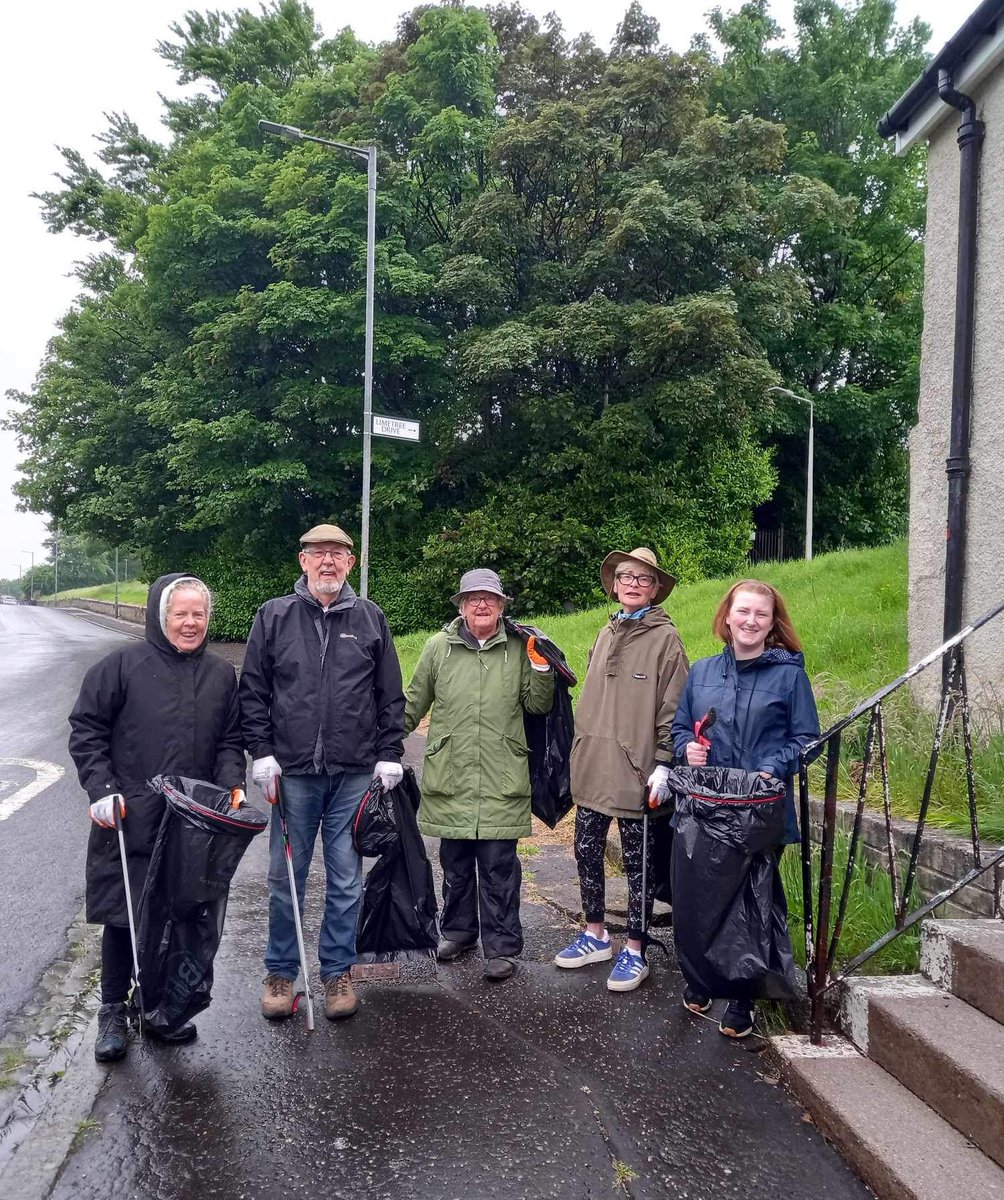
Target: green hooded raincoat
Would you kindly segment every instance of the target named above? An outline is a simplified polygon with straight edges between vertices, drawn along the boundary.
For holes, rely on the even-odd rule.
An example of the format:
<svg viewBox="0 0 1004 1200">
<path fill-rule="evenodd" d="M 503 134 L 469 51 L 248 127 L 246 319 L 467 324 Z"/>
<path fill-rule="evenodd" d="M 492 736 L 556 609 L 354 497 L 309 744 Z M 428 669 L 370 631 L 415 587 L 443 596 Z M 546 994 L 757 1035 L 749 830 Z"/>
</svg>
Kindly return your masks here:
<svg viewBox="0 0 1004 1200">
<path fill-rule="evenodd" d="M 460 616 L 427 641 L 406 694 L 405 730 L 410 733 L 432 707 L 423 771 L 420 825 L 426 835 L 455 839 L 516 839 L 531 834 L 530 805 L 531 792 L 522 712 L 547 713 L 553 704 L 554 673 L 532 670 L 523 641 L 501 629 L 480 648 L 462 637 Z"/>
</svg>

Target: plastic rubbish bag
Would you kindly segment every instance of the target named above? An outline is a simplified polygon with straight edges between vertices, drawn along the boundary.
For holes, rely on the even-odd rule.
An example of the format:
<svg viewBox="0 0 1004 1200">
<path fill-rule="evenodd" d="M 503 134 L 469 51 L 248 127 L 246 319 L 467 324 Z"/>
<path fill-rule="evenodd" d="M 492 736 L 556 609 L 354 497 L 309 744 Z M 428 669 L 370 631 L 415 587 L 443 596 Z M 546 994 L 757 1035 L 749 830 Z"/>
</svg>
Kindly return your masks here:
<svg viewBox="0 0 1004 1200">
<path fill-rule="evenodd" d="M 416 817 L 421 797 L 414 771 L 407 767 L 401 783 L 385 795 L 392 804 L 398 836 L 397 842 L 385 850 L 366 876 L 357 930 L 356 955 L 365 961 L 387 961 L 401 951 L 420 951 L 432 955 L 437 945 L 437 909 L 432 872 Z"/>
<path fill-rule="evenodd" d="M 213 979 L 213 962 L 222 935 L 230 882 L 251 840 L 268 826 L 268 816 L 247 804 L 238 809 L 231 809 L 231 791 L 206 782 L 175 776 L 157 776 L 149 785 L 167 801 L 138 909 L 138 943 L 144 1022 L 159 1033 L 172 1033 L 210 1004 Z"/>
<path fill-rule="evenodd" d="M 375 781 L 373 785 L 366 791 L 359 803 L 352 827 L 353 846 L 358 854 L 368 857 L 377 857 L 397 846 L 400 840 L 392 794 Z"/>
<path fill-rule="evenodd" d="M 567 664 L 560 648 L 537 627 L 523 624 L 505 618 L 506 628 L 526 642 L 533 635 L 537 651 L 548 661 L 555 673 L 554 701 L 551 710 L 545 714 L 524 713 L 524 727 L 529 753 L 528 761 L 531 786 L 531 812 L 550 828 L 554 827 L 573 807 L 570 780 L 570 755 L 574 732 L 573 708 L 569 690 L 578 680 Z"/>
<path fill-rule="evenodd" d="M 782 781 L 735 768 L 673 767 L 668 775 L 676 806 L 671 870 L 675 941 L 680 968 L 688 985 L 699 995 L 743 1000 L 795 998 L 796 986 L 785 899 L 776 860 L 784 829 L 785 786 Z"/>
</svg>

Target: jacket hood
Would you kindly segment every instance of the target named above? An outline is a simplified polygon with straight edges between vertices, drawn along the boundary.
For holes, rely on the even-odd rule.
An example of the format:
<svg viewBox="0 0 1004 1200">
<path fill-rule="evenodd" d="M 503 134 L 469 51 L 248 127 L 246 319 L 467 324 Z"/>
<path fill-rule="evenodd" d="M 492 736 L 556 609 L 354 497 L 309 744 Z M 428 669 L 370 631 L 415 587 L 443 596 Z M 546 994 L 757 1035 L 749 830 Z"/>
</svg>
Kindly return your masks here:
<svg viewBox="0 0 1004 1200">
<path fill-rule="evenodd" d="M 624 625 L 628 627 L 649 628 L 668 624 L 673 625 L 674 623 L 668 613 L 660 606 L 654 605 L 638 619 L 622 619 L 618 617 L 616 612 L 610 614 L 610 624 L 614 627 Z"/>
<path fill-rule="evenodd" d="M 755 661 L 757 667 L 773 665 L 794 665 L 804 669 L 805 664 L 804 655 L 801 651 L 793 652 L 781 647 L 768 647 Z M 726 646 L 724 654 L 736 662 L 732 646 Z"/>
<path fill-rule="evenodd" d="M 161 623 L 161 610 L 163 595 L 167 588 L 180 579 L 197 579 L 189 572 L 175 572 L 157 578 L 149 589 L 146 607 L 145 630 L 146 640 L 161 651 L 173 655 L 182 655 L 188 657 L 199 655 L 204 651 L 208 637 L 208 626 L 206 636 L 194 651 L 179 651 L 168 639 Z"/>
<path fill-rule="evenodd" d="M 294 593 L 309 605 L 319 610 L 324 611 L 319 601 L 313 596 L 308 587 L 306 574 L 304 572 L 296 582 L 294 586 Z M 346 578 L 337 596 L 328 608 L 330 609 L 354 602 L 358 597 Z"/>
<path fill-rule="evenodd" d="M 477 640 L 466 626 L 462 616 L 457 616 L 443 626 L 443 632 L 447 634 L 449 640 L 461 643 L 473 649 L 479 649 Z M 497 639 L 505 640 L 508 635 L 504 622 L 500 622 L 499 627 L 485 642 L 486 647 L 495 643 Z"/>
</svg>

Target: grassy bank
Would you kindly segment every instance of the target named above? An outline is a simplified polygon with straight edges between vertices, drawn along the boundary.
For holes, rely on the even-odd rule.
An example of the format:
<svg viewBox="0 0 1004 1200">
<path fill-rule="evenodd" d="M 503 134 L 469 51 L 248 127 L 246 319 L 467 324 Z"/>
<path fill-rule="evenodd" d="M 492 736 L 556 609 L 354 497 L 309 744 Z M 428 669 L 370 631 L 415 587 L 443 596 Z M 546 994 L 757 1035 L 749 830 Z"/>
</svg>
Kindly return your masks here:
<svg viewBox="0 0 1004 1200">
<path fill-rule="evenodd" d="M 905 541 L 874 549 L 823 554 L 812 561 L 759 565 L 754 574 L 780 588 L 805 647 L 806 659 L 824 729 L 853 708 L 855 704 L 903 672 L 908 665 L 906 629 L 907 569 Z M 894 810 L 901 816 L 915 816 L 923 789 L 934 728 L 933 716 L 914 707 L 905 688 L 885 705 L 891 790 Z M 721 648 L 710 632 L 712 613 L 735 577 L 678 586 L 666 603 L 692 661 L 718 652 Z M 1000 712 L 994 722 L 997 732 L 986 729 L 973 748 L 981 827 L 987 839 L 1004 840 L 1004 739 Z M 968 831 L 962 746 L 948 737 L 944 745 L 929 818 L 933 824 L 959 831 Z M 572 614 L 532 618 L 561 645 L 578 676 L 583 679 L 588 650 L 613 606 Z M 867 723 L 861 722 L 844 736 L 839 790 L 845 799 L 857 798 L 855 779 L 864 750 Z M 396 639 L 405 677 L 409 678 L 428 634 L 422 633 Z M 822 791 L 822 763 L 812 767 L 813 790 Z M 869 799 L 881 803 L 879 781 L 874 776 Z M 449 604 L 444 600 L 444 621 L 450 618 Z"/>
<path fill-rule="evenodd" d="M 109 583 L 87 587 L 60 591 L 59 596 L 60 600 L 72 598 L 83 598 L 111 602 L 115 600 L 115 583 Z M 120 582 L 118 586 L 118 597 L 120 602 L 145 605 L 149 586 L 139 580 Z"/>
</svg>

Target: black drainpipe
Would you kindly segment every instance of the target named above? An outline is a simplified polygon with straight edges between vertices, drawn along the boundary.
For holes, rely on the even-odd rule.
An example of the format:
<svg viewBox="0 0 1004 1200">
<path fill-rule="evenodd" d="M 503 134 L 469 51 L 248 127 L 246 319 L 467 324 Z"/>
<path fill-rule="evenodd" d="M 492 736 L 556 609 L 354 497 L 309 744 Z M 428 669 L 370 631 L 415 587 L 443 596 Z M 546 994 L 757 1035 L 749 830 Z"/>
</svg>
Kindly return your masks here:
<svg viewBox="0 0 1004 1200">
<path fill-rule="evenodd" d="M 980 151 L 984 135 L 984 124 L 977 117 L 974 100 L 953 88 L 950 70 L 940 69 L 938 91 L 941 99 L 961 112 L 957 138 L 960 155 L 959 210 L 950 454 L 946 461 L 948 497 L 944 627 L 944 639 L 948 639 L 962 628 L 969 484 L 971 461 L 969 455 L 974 343 L 974 319 Z"/>
</svg>

